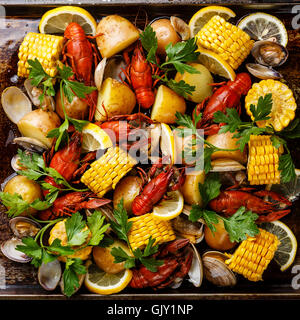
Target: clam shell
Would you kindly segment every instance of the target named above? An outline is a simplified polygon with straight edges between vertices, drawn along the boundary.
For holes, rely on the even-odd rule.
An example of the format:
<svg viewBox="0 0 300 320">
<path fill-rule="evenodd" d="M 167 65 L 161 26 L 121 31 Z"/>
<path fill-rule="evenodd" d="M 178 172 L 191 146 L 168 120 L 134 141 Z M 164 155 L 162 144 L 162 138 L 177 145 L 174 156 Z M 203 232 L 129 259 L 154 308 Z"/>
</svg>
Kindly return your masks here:
<svg viewBox="0 0 300 320">
<path fill-rule="evenodd" d="M 14 237 L 2 243 L 1 248 L 1 250 L 4 256 L 13 261 L 21 263 L 27 263 L 33 259 L 29 257 L 20 251 L 16 250 L 16 246 L 19 245 L 23 245 L 23 242 L 19 239 Z"/>
<path fill-rule="evenodd" d="M 35 152 L 42 153 L 47 150 L 48 150 L 48 147 L 44 144 L 38 140 L 34 138 L 24 137 L 18 137 L 14 139 L 13 142 L 21 146 L 27 150 L 31 152 Z"/>
<path fill-rule="evenodd" d="M 55 102 L 52 96 L 45 95 L 43 100 L 41 104 L 39 97 L 43 92 L 42 89 L 36 87 L 31 84 L 32 80 L 33 79 L 26 79 L 24 82 L 24 86 L 29 97 L 33 105 L 44 110 L 55 111 Z"/>
<path fill-rule="evenodd" d="M 246 69 L 247 67 L 248 72 L 257 78 L 262 79 L 280 79 L 284 77 L 277 71 L 270 67 L 265 66 L 260 64 L 251 63 L 247 63 L 249 64 L 246 64 Z"/>
<path fill-rule="evenodd" d="M 288 57 L 288 53 L 287 49 L 278 43 L 277 42 L 269 41 L 261 40 L 263 41 L 257 41 L 255 42 L 251 51 L 252 56 L 253 56 L 258 63 L 266 66 L 270 66 L 274 67 L 279 66 L 286 62 L 286 61 Z"/>
<path fill-rule="evenodd" d="M 217 286 L 225 287 L 230 286 L 234 286 L 237 282 L 235 274 L 233 273 L 225 263 L 227 256 L 220 252 L 216 251 L 208 251 L 202 255 L 202 259 L 204 268 L 204 275 L 207 280 Z"/>
<path fill-rule="evenodd" d="M 48 264 L 42 263 L 38 270 L 38 280 L 40 284 L 45 290 L 50 291 L 54 290 L 57 286 L 58 285 L 61 278 L 62 271 L 60 262 L 57 260 L 52 261 L 47 263 Z"/>
<path fill-rule="evenodd" d="M 196 240 L 195 243 L 199 243 L 203 240 L 204 236 L 204 232 L 203 230 L 204 224 L 197 222 L 192 222 L 181 215 L 180 215 L 174 219 L 172 219 L 171 224 L 172 222 L 172 226 L 176 233 L 177 233 L 182 237 L 190 238 L 188 236 L 195 237 Z"/>
<path fill-rule="evenodd" d="M 13 123 L 17 124 L 19 120 L 23 118 L 26 114 L 32 111 L 32 106 L 31 102 L 27 96 L 17 87 L 13 86 L 12 86 L 3 90 L 1 97 L 1 103 L 4 110 L 7 116 Z"/>
<path fill-rule="evenodd" d="M 109 77 L 118 81 L 125 80 L 125 75 L 123 71 L 126 67 L 126 64 L 122 56 L 121 55 L 117 55 L 107 60 L 104 72 L 103 79 L 104 80 Z"/>
<path fill-rule="evenodd" d="M 175 16 L 171 16 L 170 19 L 171 24 L 175 30 L 181 37 L 182 40 L 185 41 L 189 39 L 190 39 L 190 29 L 187 23 L 181 19 Z"/>
<path fill-rule="evenodd" d="M 15 236 L 19 238 L 28 237 L 34 237 L 40 229 L 41 228 L 40 224 L 29 218 L 20 216 L 10 219 L 9 224 L 9 225 Z"/>
<path fill-rule="evenodd" d="M 17 175 L 17 173 L 12 173 L 12 174 L 5 178 L 5 179 L 1 185 L 1 191 L 3 191 L 5 187 L 5 186 L 8 182 L 8 181 Z"/>
<path fill-rule="evenodd" d="M 85 274 L 80 274 L 79 276 L 78 274 L 79 282 L 79 287 L 77 288 L 76 289 L 74 293 L 76 293 L 81 287 L 83 283 L 85 278 Z M 62 276 L 61 279 L 59 283 L 60 287 L 62 293 L 64 294 L 64 282 Z"/>
<path fill-rule="evenodd" d="M 193 252 L 194 252 L 192 264 L 190 269 L 188 273 L 189 277 L 188 281 L 192 283 L 195 287 L 200 287 L 202 283 L 203 279 L 203 275 L 204 273 L 203 269 L 203 265 L 201 257 L 196 247 L 192 244 L 191 245 Z"/>
<path fill-rule="evenodd" d="M 105 56 L 99 63 L 96 68 L 95 71 L 94 76 L 95 86 L 97 87 L 98 91 L 102 88 L 101 87 L 103 80 L 104 72 L 107 61 L 107 59 Z"/>
<path fill-rule="evenodd" d="M 213 172 L 221 172 L 236 171 L 245 170 L 246 168 L 241 164 L 237 161 L 229 159 L 225 159 L 219 158 L 220 159 L 216 159 L 211 162 L 212 168 L 210 171 Z"/>
</svg>

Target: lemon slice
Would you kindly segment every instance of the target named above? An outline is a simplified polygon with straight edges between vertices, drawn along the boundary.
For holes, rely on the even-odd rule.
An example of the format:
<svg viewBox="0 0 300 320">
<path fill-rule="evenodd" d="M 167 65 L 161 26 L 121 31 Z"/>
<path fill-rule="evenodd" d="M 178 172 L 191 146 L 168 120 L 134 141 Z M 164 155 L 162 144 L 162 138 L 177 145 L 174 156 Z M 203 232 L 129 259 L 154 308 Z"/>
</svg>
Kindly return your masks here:
<svg viewBox="0 0 300 320">
<path fill-rule="evenodd" d="M 83 128 L 82 132 L 83 136 L 82 145 L 82 152 L 88 152 L 95 151 L 100 149 L 104 149 L 108 148 L 112 146 L 112 142 L 110 138 L 106 132 L 98 126 L 96 124 L 90 123 Z"/>
<path fill-rule="evenodd" d="M 280 243 L 275 253 L 274 258 L 275 262 L 280 266 L 281 271 L 284 271 L 289 268 L 294 261 L 296 255 L 297 249 L 297 241 L 293 233 L 287 225 L 278 220 L 277 221 L 261 223 L 261 227 L 264 229 L 276 235 L 279 239 Z"/>
<path fill-rule="evenodd" d="M 182 212 L 184 204 L 184 199 L 180 191 L 176 190 L 177 191 L 172 191 L 167 193 L 167 199 L 164 199 L 159 202 L 156 206 L 154 206 L 152 214 L 153 217 L 158 218 L 162 220 L 169 220 L 174 218 L 178 216 Z"/>
<path fill-rule="evenodd" d="M 276 17 L 272 15 L 260 12 L 259 12 L 248 15 L 240 20 L 237 25 L 241 29 L 247 33 L 248 33 L 251 38 L 255 40 L 275 40 L 282 45 L 286 46 L 288 42 L 288 36 L 287 31 L 282 21 Z"/>
<path fill-rule="evenodd" d="M 121 272 L 114 274 L 107 273 L 100 269 L 96 264 L 91 263 L 88 267 L 84 283 L 88 290 L 94 293 L 106 295 L 117 293 L 123 290 L 130 282 L 132 278 L 132 271 L 128 269 L 122 270 Z"/>
<path fill-rule="evenodd" d="M 221 76 L 227 79 L 234 80 L 235 80 L 236 75 L 234 71 L 229 64 L 225 61 L 217 54 L 209 50 L 202 48 L 200 48 L 196 51 L 201 53 L 198 57 L 199 62 L 205 66 L 211 73 Z"/>
<path fill-rule="evenodd" d="M 192 17 L 189 22 L 190 31 L 191 33 L 191 37 L 194 37 L 198 32 L 214 15 L 218 15 L 222 17 L 226 20 L 230 20 L 228 19 L 236 16 L 236 15 L 232 10 L 226 7 L 220 6 L 209 6 L 201 9 L 195 13 Z"/>
<path fill-rule="evenodd" d="M 79 24 L 83 29 L 87 35 L 91 35 L 96 36 L 96 31 L 97 23 L 95 19 L 91 16 L 89 12 L 82 8 L 74 6 L 63 6 L 48 11 L 43 15 L 40 21 L 39 27 L 40 33 L 55 34 L 60 34 L 64 33 L 65 29 L 71 22 L 75 22 Z"/>
<path fill-rule="evenodd" d="M 168 124 L 162 123 L 161 124 L 161 135 L 160 148 L 163 155 L 164 156 L 170 157 L 170 160 L 173 165 L 175 162 L 175 146 L 174 137 L 173 133 L 171 129 Z"/>
</svg>

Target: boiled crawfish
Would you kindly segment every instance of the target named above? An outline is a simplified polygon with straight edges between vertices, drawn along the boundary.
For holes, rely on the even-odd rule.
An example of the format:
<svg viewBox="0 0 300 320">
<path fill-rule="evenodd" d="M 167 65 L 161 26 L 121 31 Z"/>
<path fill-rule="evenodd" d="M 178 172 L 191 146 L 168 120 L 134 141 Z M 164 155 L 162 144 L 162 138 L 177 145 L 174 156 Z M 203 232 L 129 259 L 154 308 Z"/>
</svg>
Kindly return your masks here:
<svg viewBox="0 0 300 320">
<path fill-rule="evenodd" d="M 63 62 L 68 61 L 72 69 L 75 74 L 77 81 L 81 81 L 87 86 L 94 86 L 93 74 L 93 70 L 97 65 L 100 58 L 94 45 L 88 39 L 83 29 L 78 23 L 72 22 L 67 27 L 64 33 L 64 37 L 66 42 L 63 49 Z M 89 116 L 89 120 L 92 121 L 97 105 L 97 101 L 98 91 L 96 90 L 86 96 L 86 101 L 90 108 Z"/>
<path fill-rule="evenodd" d="M 259 218 L 255 222 L 264 222 L 273 221 L 277 220 L 290 213 L 290 209 L 282 210 L 280 208 L 289 206 L 293 205 L 289 200 L 277 193 L 272 191 L 263 190 L 259 191 L 255 191 L 251 193 L 246 190 L 252 191 L 249 188 L 244 191 L 240 190 L 225 190 L 220 193 L 218 197 L 210 201 L 209 203 L 209 207 L 218 213 L 222 213 L 226 216 L 230 216 L 234 214 L 241 206 L 244 206 L 246 209 L 258 214 Z M 270 201 L 262 199 L 266 197 L 270 198 Z"/>
<path fill-rule="evenodd" d="M 164 288 L 172 284 L 179 278 L 183 279 L 187 274 L 191 268 L 193 256 L 193 251 L 188 247 L 189 241 L 188 239 L 182 239 L 178 240 L 175 240 L 169 243 L 160 246 L 158 253 L 153 256 L 158 259 L 163 259 L 163 265 L 159 266 L 156 272 L 149 271 L 146 267 L 142 265 L 138 268 L 132 268 L 133 276 L 130 285 L 133 288 L 141 288 L 152 287 L 154 290 Z"/>
<path fill-rule="evenodd" d="M 170 186 L 171 181 L 175 173 L 176 168 L 170 165 L 166 166 L 162 172 L 155 177 L 154 176 L 158 168 L 163 168 L 162 158 L 158 163 L 154 164 L 150 170 L 149 169 L 148 180 L 150 180 L 139 195 L 135 198 L 132 204 L 132 211 L 134 215 L 142 215 L 148 213 L 152 210 L 154 205 L 162 199 L 168 190 L 168 189 L 172 191 L 178 190 L 185 180 L 185 175 L 183 169 L 181 172 L 177 182 L 172 186 Z"/>
<path fill-rule="evenodd" d="M 202 118 L 197 124 L 197 129 L 204 129 L 204 133 L 207 135 L 217 134 L 220 128 L 221 124 L 212 124 L 214 113 L 218 111 L 226 112 L 226 108 L 237 108 L 240 114 L 240 100 L 242 95 L 246 95 L 251 87 L 251 79 L 249 73 L 239 73 L 234 81 L 229 81 L 214 91 L 211 97 L 207 98 L 201 103 L 197 105 L 194 111 L 193 115 L 199 115 L 202 111 Z"/>
<path fill-rule="evenodd" d="M 152 89 L 154 85 L 152 79 L 152 74 L 157 73 L 158 69 L 154 72 L 155 67 L 152 64 L 148 63 L 144 55 L 142 47 L 140 42 L 138 42 L 135 47 L 132 55 L 131 62 L 128 54 L 128 50 L 124 52 L 123 56 L 127 66 L 123 71 L 129 83 L 132 87 L 135 92 L 138 104 L 143 108 L 148 109 L 153 105 L 155 99 L 155 95 Z"/>
</svg>

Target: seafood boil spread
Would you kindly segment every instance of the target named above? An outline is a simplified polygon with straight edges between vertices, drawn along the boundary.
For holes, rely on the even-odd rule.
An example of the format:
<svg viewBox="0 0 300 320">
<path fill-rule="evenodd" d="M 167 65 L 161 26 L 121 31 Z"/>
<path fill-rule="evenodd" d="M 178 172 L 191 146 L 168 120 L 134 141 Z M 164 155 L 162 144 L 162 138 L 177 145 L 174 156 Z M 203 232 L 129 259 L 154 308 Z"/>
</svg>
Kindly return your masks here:
<svg viewBox="0 0 300 320">
<path fill-rule="evenodd" d="M 18 148 L 10 163 L 14 172 L 1 182 L 0 198 L 6 212 L 13 237 L 1 243 L 2 256 L 17 263 L 30 263 L 36 268 L 38 283 L 47 291 L 59 290 L 69 298 L 85 289 L 93 293 L 107 295 L 129 290 L 137 292 L 145 287 L 155 291 L 192 285 L 200 290 L 203 281 L 211 283 L 217 292 L 221 287 L 233 287 L 241 281 L 255 282 L 264 280 L 265 272 L 272 263 L 279 274 L 292 266 L 296 256 L 297 240 L 284 218 L 294 214 L 293 207 L 299 193 L 299 173 L 290 148 L 297 143 L 300 136 L 300 120 L 296 115 L 297 106 L 293 90 L 277 69 L 289 60 L 289 36 L 284 24 L 278 17 L 262 12 L 251 13 L 239 18 L 231 8 L 220 6 L 203 6 L 185 21 L 177 16 L 161 17 L 149 21 L 146 12 L 138 11 L 139 18 L 144 15 L 144 28 L 139 28 L 136 22 L 114 13 L 97 20 L 85 9 L 74 6 L 63 6 L 46 11 L 40 19 L 37 32 L 27 32 L 18 49 L 17 76 L 23 85 L 6 87 L 1 94 L 1 105 L 10 122 L 16 125 L 18 136 L 12 141 Z"/>
</svg>

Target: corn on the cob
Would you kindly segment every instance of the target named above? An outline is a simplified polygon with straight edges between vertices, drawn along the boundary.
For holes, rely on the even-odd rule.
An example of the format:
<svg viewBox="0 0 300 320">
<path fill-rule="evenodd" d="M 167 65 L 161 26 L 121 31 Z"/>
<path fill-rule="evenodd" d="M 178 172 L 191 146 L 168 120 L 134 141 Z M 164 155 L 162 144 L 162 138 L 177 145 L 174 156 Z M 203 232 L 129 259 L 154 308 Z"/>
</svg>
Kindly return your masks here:
<svg viewBox="0 0 300 320">
<path fill-rule="evenodd" d="M 135 159 L 130 156 L 127 152 L 118 147 L 110 147 L 104 155 L 97 160 L 92 163 L 89 169 L 85 172 L 81 178 L 81 182 L 87 186 L 96 194 L 101 197 L 107 192 L 112 189 L 114 189 L 116 185 L 122 177 L 126 175 L 137 163 Z"/>
<path fill-rule="evenodd" d="M 148 242 L 149 237 L 152 236 L 152 239 L 156 239 L 155 244 L 159 244 L 170 241 L 175 240 L 176 237 L 171 225 L 171 221 L 165 221 L 156 218 L 152 216 L 153 215 L 149 213 L 129 219 L 133 224 L 128 234 L 128 238 L 132 248 L 134 250 L 138 248 L 142 248 L 146 246 Z"/>
<path fill-rule="evenodd" d="M 262 275 L 265 270 L 272 259 L 279 244 L 277 236 L 262 229 L 259 229 L 260 233 L 255 237 L 249 237 L 241 243 L 232 256 L 227 260 L 225 262 L 231 270 L 237 273 L 242 275 L 246 278 L 251 281 L 255 281 L 262 280 Z"/>
<path fill-rule="evenodd" d="M 197 34 L 196 36 L 197 42 L 198 47 L 203 47 L 216 53 L 228 63 L 233 69 L 237 69 L 239 66 L 246 58 L 249 54 L 253 46 L 254 41 L 251 40 L 249 35 L 239 28 L 229 23 L 223 18 L 217 15 L 216 15 L 211 18 Z"/>
<path fill-rule="evenodd" d="M 249 152 L 247 169 L 248 173 L 248 180 L 251 185 L 272 184 L 280 184 L 280 171 L 278 170 L 279 162 L 279 157 L 283 152 L 283 147 L 281 146 L 277 149 L 273 146 L 271 141 L 270 136 L 261 136 L 251 135 L 249 143 Z"/>
<path fill-rule="evenodd" d="M 261 96 L 263 97 L 267 94 L 272 93 L 272 109 L 270 115 L 270 119 L 256 122 L 259 127 L 264 127 L 268 125 L 272 125 L 276 131 L 280 131 L 288 125 L 290 121 L 294 119 L 297 106 L 293 93 L 288 87 L 287 85 L 279 81 L 271 79 L 266 79 L 268 80 L 263 80 L 258 83 L 253 84 L 252 88 L 249 91 L 245 99 L 245 107 L 248 115 L 254 120 L 254 118 L 250 109 L 251 104 L 257 105 L 258 100 Z"/>
<path fill-rule="evenodd" d="M 18 76 L 23 77 L 28 77 L 29 73 L 29 65 L 27 60 L 30 59 L 34 60 L 36 57 L 42 65 L 45 71 L 48 75 L 52 77 L 56 74 L 57 70 L 56 66 L 63 48 L 63 44 L 64 38 L 60 36 L 49 35 L 45 34 L 35 33 L 29 32 L 25 37 L 19 49 L 18 58 L 19 58 L 18 67 Z"/>
</svg>

